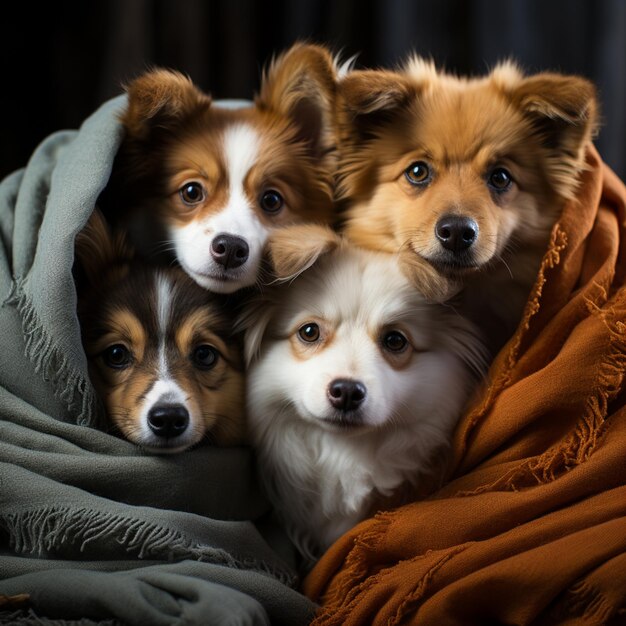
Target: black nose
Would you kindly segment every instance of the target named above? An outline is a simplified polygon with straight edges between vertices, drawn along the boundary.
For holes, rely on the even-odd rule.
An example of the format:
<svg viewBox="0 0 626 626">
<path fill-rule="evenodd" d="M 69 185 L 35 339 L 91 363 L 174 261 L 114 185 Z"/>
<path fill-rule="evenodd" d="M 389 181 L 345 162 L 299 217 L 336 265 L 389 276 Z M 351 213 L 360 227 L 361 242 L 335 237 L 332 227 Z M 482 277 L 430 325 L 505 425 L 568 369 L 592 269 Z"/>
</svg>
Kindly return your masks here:
<svg viewBox="0 0 626 626">
<path fill-rule="evenodd" d="M 245 240 L 237 236 L 226 234 L 219 234 L 213 240 L 211 244 L 211 253 L 216 262 L 223 266 L 226 269 L 233 269 L 239 267 L 245 263 L 249 256 L 249 247 Z"/>
<path fill-rule="evenodd" d="M 366 388 L 361 382 L 348 379 L 336 379 L 329 384 L 327 393 L 330 402 L 333 407 L 342 411 L 348 411 L 355 410 L 364 401 L 366 394 Z"/>
<path fill-rule="evenodd" d="M 463 251 L 470 247 L 476 240 L 478 233 L 478 225 L 474 220 L 468 217 L 460 215 L 446 215 L 439 220 L 435 227 L 435 233 L 442 246 L 454 253 L 458 253 Z"/>
<path fill-rule="evenodd" d="M 165 438 L 173 438 L 182 434 L 187 428 L 189 424 L 189 414 L 186 408 L 181 405 L 156 405 L 148 412 L 148 425 L 150 429 L 155 435 Z"/>
</svg>

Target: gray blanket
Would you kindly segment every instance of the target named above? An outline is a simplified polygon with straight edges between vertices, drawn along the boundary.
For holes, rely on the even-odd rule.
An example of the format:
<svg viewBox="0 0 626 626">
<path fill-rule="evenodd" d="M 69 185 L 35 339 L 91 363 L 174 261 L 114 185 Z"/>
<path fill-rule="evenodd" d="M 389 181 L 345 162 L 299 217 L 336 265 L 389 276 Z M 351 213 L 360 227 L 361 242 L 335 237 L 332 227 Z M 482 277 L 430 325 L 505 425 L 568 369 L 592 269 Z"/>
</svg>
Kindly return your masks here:
<svg viewBox="0 0 626 626">
<path fill-rule="evenodd" d="M 251 451 L 246 448 L 217 449 L 205 446 L 174 456 L 153 456 L 103 430 L 97 400 L 87 376 L 87 363 L 81 345 L 72 272 L 74 239 L 87 220 L 108 178 L 122 134 L 116 117 L 125 103 L 124 95 L 107 102 L 77 130 L 52 134 L 38 147 L 26 167 L 0 182 L 0 623 L 229 624 L 307 624 L 315 607 L 294 588 L 296 581 L 287 541 L 268 519 L 269 505 L 258 488 Z M 27 602 L 9 602 L 4 597 L 27 593 Z"/>
</svg>

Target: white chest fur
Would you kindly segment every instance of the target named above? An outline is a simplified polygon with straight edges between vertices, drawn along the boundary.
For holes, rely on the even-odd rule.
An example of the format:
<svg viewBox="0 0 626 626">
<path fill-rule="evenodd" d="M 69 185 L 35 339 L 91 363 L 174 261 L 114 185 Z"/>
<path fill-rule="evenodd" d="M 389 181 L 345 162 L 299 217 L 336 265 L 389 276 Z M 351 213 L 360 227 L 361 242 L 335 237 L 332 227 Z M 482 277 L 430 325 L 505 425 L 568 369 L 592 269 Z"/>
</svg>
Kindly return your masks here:
<svg viewBox="0 0 626 626">
<path fill-rule="evenodd" d="M 259 454 L 262 476 L 292 539 L 303 554 L 314 559 L 345 532 L 367 516 L 375 499 L 381 496 L 389 496 L 404 482 L 415 483 L 423 474 L 430 471 L 433 461 L 445 455 L 451 425 L 450 420 L 441 420 L 437 426 L 423 423 L 399 429 L 394 427 L 373 429 L 361 432 L 333 432 L 305 423 L 297 416 L 287 416 L 283 411 L 279 427 L 264 428 L 265 419 L 262 413 L 256 413 L 252 420 L 251 427 Z"/>
</svg>

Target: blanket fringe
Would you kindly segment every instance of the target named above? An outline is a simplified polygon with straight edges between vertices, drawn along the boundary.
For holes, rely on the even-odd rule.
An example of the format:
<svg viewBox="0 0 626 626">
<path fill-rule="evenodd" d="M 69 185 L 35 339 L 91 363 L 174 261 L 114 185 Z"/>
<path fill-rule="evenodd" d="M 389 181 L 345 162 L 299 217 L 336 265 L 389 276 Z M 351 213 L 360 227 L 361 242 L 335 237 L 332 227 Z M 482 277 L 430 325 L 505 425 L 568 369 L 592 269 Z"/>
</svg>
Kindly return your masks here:
<svg viewBox="0 0 626 626">
<path fill-rule="evenodd" d="M 56 619 L 50 618 L 40 615 L 31 609 L 12 612 L 0 611 L 0 624 L 4 624 L 14 626 L 31 626 L 35 625 L 42 626 L 123 626 L 122 622 L 114 619 L 110 619 L 95 621 L 88 618 L 83 618 L 76 620 Z"/>
<path fill-rule="evenodd" d="M 473 408 L 467 418 L 468 423 L 464 450 L 467 446 L 467 441 L 473 428 L 483 419 L 503 390 L 509 387 L 512 381 L 514 369 L 517 363 L 522 344 L 530 327 L 532 318 L 538 313 L 543 289 L 547 280 L 546 273 L 561 263 L 561 253 L 566 249 L 568 244 L 567 235 L 557 222 L 553 228 L 548 248 L 542 260 L 535 283 L 528 299 L 522 318 L 514 335 L 510 341 L 498 376 L 491 381 L 481 402 Z"/>
<path fill-rule="evenodd" d="M 354 546 L 347 556 L 344 567 L 342 568 L 340 581 L 331 591 L 327 591 L 324 597 L 323 608 L 311 626 L 316 626 L 326 623 L 336 623 L 337 611 L 344 615 L 349 613 L 354 605 L 358 602 L 360 595 L 377 583 L 379 574 L 368 576 L 367 554 L 376 551 L 378 543 L 384 538 L 393 517 L 392 512 L 379 512 L 374 517 L 375 524 L 372 529 L 360 533 L 354 542 Z"/>
<path fill-rule="evenodd" d="M 174 561 L 189 559 L 221 565 L 235 569 L 252 570 L 268 574 L 289 586 L 294 587 L 297 583 L 297 576 L 281 568 L 256 559 L 236 557 L 224 550 L 191 540 L 180 530 L 168 528 L 148 521 L 134 519 L 121 515 L 82 508 L 74 509 L 67 507 L 45 507 L 45 508 L 0 516 L 0 527 L 7 531 L 11 547 L 16 553 L 31 554 L 42 557 L 49 553 L 58 552 L 75 545 L 84 553 L 90 543 L 106 540 L 113 541 L 128 553 L 132 553 L 139 559 Z"/>
<path fill-rule="evenodd" d="M 585 581 L 576 584 L 569 589 L 567 593 L 567 598 L 565 603 L 567 612 L 570 616 L 580 616 L 583 624 L 607 624 L 611 618 L 616 614 L 616 606 L 600 592 L 591 585 Z"/>
<path fill-rule="evenodd" d="M 420 579 L 417 586 L 414 590 L 400 605 L 397 610 L 393 620 L 390 621 L 390 626 L 397 626 L 407 622 L 407 618 L 414 613 L 424 596 L 428 590 L 429 585 L 436 574 L 446 563 L 466 549 L 466 545 L 462 545 L 455 548 L 450 549 L 445 552 Z M 427 552 L 424 556 L 428 556 L 431 552 Z"/>
<path fill-rule="evenodd" d="M 317 614 L 310 626 L 340 625 L 345 623 L 347 617 L 359 603 L 362 594 L 366 593 L 374 586 L 379 583 L 381 574 L 377 573 L 370 576 L 360 583 L 353 583 L 346 595 L 343 599 L 337 594 L 333 594 L 332 598 L 325 598 L 322 607 Z"/>
<path fill-rule="evenodd" d="M 371 575 L 358 584 L 350 577 L 353 582 L 352 586 L 344 590 L 344 596 L 338 595 L 331 600 L 326 598 L 322 609 L 318 614 L 311 626 L 321 626 L 327 624 L 343 624 L 358 604 L 363 594 L 367 593 L 375 585 L 384 584 L 385 568 L 379 572 Z M 414 612 L 417 606 L 424 597 L 432 580 L 440 568 L 457 555 L 464 551 L 468 545 L 463 545 L 444 551 L 420 578 L 413 590 L 398 607 L 395 615 L 389 621 L 390 626 L 407 623 L 407 617 Z M 416 563 L 432 556 L 434 551 L 428 551 L 405 562 L 406 563 Z"/>
<path fill-rule="evenodd" d="M 3 305 L 14 305 L 21 316 L 25 345 L 25 356 L 34 363 L 35 371 L 41 374 L 44 380 L 52 385 L 56 397 L 67 405 L 69 412 L 74 415 L 78 424 L 88 426 L 98 426 L 101 416 L 98 409 L 98 400 L 91 383 L 76 368 L 71 366 L 68 360 L 45 330 L 33 305 L 25 289 L 26 279 L 22 278 L 14 281 Z"/>
<path fill-rule="evenodd" d="M 606 427 L 606 419 L 611 399 L 617 396 L 623 386 L 626 369 L 626 323 L 622 322 L 626 305 L 626 288 L 622 288 L 614 297 L 612 306 L 599 307 L 597 303 L 589 299 L 587 305 L 590 314 L 599 317 L 605 325 L 609 344 L 604 358 L 599 365 L 596 387 L 588 397 L 585 403 L 585 410 L 575 427 L 565 438 L 542 454 L 528 459 L 493 483 L 482 486 L 472 491 L 460 492 L 459 496 L 475 495 L 483 492 L 503 489 L 514 491 L 526 487 L 531 483 L 540 484 L 554 480 L 557 476 L 584 462 L 590 457 Z"/>
<path fill-rule="evenodd" d="M 552 231 L 548 249 L 542 260 L 535 283 L 529 297 L 519 326 L 516 332 L 507 356 L 507 362 L 498 392 L 507 387 L 511 384 L 512 373 L 517 363 L 523 342 L 530 327 L 532 318 L 539 312 L 541 299 L 547 279 L 546 274 L 548 270 L 552 270 L 561 263 L 561 254 L 567 247 L 568 241 L 566 232 L 562 230 L 558 221 Z M 493 399 L 497 396 L 494 390 Z"/>
<path fill-rule="evenodd" d="M 347 556 L 344 569 L 347 574 L 343 585 L 338 585 L 333 595 L 338 599 L 349 596 L 351 590 L 356 592 L 355 583 L 364 580 L 368 574 L 368 565 L 366 555 L 376 552 L 378 544 L 385 536 L 391 523 L 393 517 L 391 512 L 386 511 L 377 513 L 374 517 L 374 526 L 369 530 L 361 532 L 354 542 L 354 547 Z"/>
</svg>

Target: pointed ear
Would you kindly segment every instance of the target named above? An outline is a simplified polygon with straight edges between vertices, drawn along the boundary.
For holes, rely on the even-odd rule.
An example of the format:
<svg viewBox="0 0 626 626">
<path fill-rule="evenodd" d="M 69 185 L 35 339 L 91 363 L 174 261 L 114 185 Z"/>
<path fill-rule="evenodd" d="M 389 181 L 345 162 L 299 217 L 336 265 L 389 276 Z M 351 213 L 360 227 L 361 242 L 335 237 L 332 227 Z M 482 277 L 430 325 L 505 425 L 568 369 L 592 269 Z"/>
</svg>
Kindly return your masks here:
<svg viewBox="0 0 626 626">
<path fill-rule="evenodd" d="M 511 95 L 520 109 L 528 115 L 560 121 L 577 128 L 587 129 L 592 128 L 596 120 L 596 89 L 590 81 L 581 77 L 547 73 L 543 73 L 523 79 Z"/>
<path fill-rule="evenodd" d="M 395 72 L 380 70 L 356 70 L 347 74 L 339 83 L 339 97 L 341 109 L 355 116 L 372 114 L 392 111 L 399 108 L 408 102 L 411 97 L 415 95 L 416 91 L 411 83 L 402 75 Z"/>
<path fill-rule="evenodd" d="M 374 70 L 355 71 L 347 75 L 340 85 L 340 91 L 346 106 L 353 114 L 360 115 L 391 113 L 406 106 L 410 101 L 418 96 L 426 87 L 439 79 L 440 73 L 432 59 L 428 59 L 414 54 L 408 57 L 400 71 Z"/>
<path fill-rule="evenodd" d="M 357 70 L 349 73 L 340 80 L 338 87 L 337 117 L 341 140 L 350 143 L 357 143 L 368 140 L 379 126 L 388 120 L 418 94 L 419 88 L 403 75 L 396 72 L 380 70 Z"/>
<path fill-rule="evenodd" d="M 268 242 L 268 249 L 271 265 L 277 278 L 281 281 L 286 281 L 296 277 L 314 264 L 319 257 L 332 251 L 338 247 L 342 241 L 341 237 L 330 228 L 312 224 L 290 226 L 278 229 L 272 233 Z"/>
<path fill-rule="evenodd" d="M 255 101 L 257 106 L 261 109 L 276 111 L 290 119 L 297 129 L 297 139 L 305 141 L 314 157 L 321 158 L 335 145 L 334 118 L 334 110 L 338 69 L 336 62 L 329 50 L 322 46 L 311 44 L 297 43 L 273 61 L 265 71 L 262 78 L 260 92 Z"/>
<path fill-rule="evenodd" d="M 421 294 L 428 300 L 432 302 L 441 303 L 446 302 L 459 293 L 461 286 L 459 282 L 441 275 L 428 263 L 411 250 L 401 250 L 399 257 L 399 262 L 401 270 L 404 274 Z"/>
<path fill-rule="evenodd" d="M 211 98 L 197 89 L 189 78 L 178 72 L 162 69 L 156 69 L 147 72 L 129 83 L 126 87 L 128 98 L 128 106 L 122 117 L 122 121 L 129 135 L 139 139 L 146 139 L 154 127 L 170 127 L 198 109 L 208 107 L 211 102 Z"/>
<path fill-rule="evenodd" d="M 583 166 L 584 160 L 584 148 L 597 131 L 598 117 L 598 105 L 595 87 L 591 82 L 581 77 L 547 73 L 542 73 L 522 79 L 509 93 L 510 98 L 522 113 L 531 123 L 534 130 L 544 146 L 551 152 L 563 171 L 557 178 L 574 177 Z M 565 188 L 568 181 L 563 179 Z"/>
<path fill-rule="evenodd" d="M 83 276 L 83 281 L 93 286 L 103 283 L 113 267 L 121 267 L 127 264 L 134 256 L 132 249 L 128 244 L 124 235 L 121 231 L 114 235 L 100 210 L 95 208 L 86 225 L 78 234 L 75 241 L 75 250 L 76 260 Z"/>
</svg>

